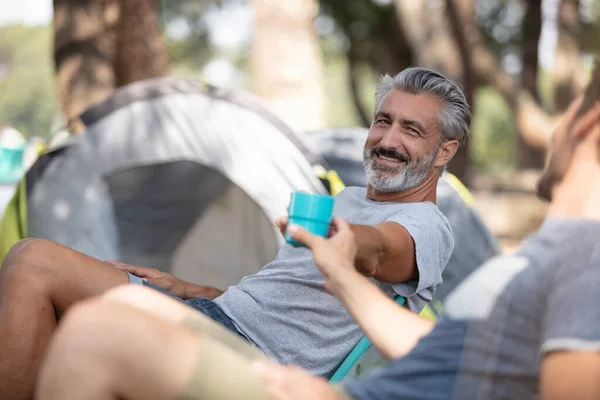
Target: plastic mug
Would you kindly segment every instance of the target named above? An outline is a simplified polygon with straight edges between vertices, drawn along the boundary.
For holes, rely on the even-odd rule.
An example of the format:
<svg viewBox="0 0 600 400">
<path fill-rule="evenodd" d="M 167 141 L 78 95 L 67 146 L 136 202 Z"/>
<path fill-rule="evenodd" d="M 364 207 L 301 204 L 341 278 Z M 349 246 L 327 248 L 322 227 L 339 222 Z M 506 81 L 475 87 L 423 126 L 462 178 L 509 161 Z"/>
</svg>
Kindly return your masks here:
<svg viewBox="0 0 600 400">
<path fill-rule="evenodd" d="M 327 195 L 315 194 L 303 192 L 292 192 L 291 199 L 288 208 L 288 225 L 295 224 L 318 236 L 327 237 L 332 219 L 333 215 L 334 201 L 334 197 Z M 302 247 L 303 245 L 295 241 L 286 231 L 285 238 L 286 242 L 295 247 Z"/>
</svg>

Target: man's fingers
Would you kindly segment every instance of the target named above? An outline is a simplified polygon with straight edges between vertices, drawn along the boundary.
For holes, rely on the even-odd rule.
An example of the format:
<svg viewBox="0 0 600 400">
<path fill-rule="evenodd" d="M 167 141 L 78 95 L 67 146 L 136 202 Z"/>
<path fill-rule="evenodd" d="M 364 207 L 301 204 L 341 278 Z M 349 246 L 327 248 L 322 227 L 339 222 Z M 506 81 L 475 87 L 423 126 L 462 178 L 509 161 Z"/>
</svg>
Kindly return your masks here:
<svg viewBox="0 0 600 400">
<path fill-rule="evenodd" d="M 275 220 L 275 224 L 279 227 L 281 228 L 286 226 L 288 222 L 288 217 L 284 216 L 282 217 L 280 217 Z"/>
<path fill-rule="evenodd" d="M 136 266 L 129 265 L 120 263 L 121 264 L 118 264 L 112 265 L 116 268 L 120 270 L 128 272 L 140 277 L 151 277 L 152 275 L 153 270 L 149 268 L 147 268 Z"/>
<path fill-rule="evenodd" d="M 312 234 L 303 228 L 297 225 L 293 224 L 288 226 L 287 230 L 294 240 L 303 244 L 311 250 L 315 244 L 321 239 L 320 237 Z"/>
<path fill-rule="evenodd" d="M 342 233 L 351 230 L 350 226 L 346 221 L 339 217 L 334 217 L 332 221 L 332 226 L 335 230 L 338 233 Z"/>
</svg>

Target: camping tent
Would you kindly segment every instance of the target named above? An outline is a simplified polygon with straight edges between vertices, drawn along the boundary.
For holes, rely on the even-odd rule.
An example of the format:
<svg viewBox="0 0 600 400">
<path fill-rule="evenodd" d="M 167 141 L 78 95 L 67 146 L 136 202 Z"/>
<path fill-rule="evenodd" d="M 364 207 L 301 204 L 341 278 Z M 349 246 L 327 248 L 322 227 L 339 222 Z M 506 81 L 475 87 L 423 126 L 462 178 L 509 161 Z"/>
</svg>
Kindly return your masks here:
<svg viewBox="0 0 600 400">
<path fill-rule="evenodd" d="M 498 241 L 486 226 L 473 206 L 474 201 L 468 190 L 452 175 L 445 172 L 439 182 L 437 189 L 437 205 L 449 221 L 453 231 L 455 248 L 450 260 L 443 274 L 444 283 L 435 291 L 434 299 L 442 301 L 450 291 L 468 275 L 489 258 L 497 254 L 501 251 Z M 336 171 L 344 183 L 349 186 L 367 186 L 366 178 L 362 162 L 362 152 L 368 129 L 362 128 L 337 128 L 315 131 L 306 133 L 314 148 L 319 148 L 330 168 Z"/>
<path fill-rule="evenodd" d="M 254 272 L 273 259 L 282 241 L 271 220 L 285 214 L 291 191 L 300 190 L 322 193 L 327 191 L 313 170 L 326 164 L 320 155 L 309 148 L 300 136 L 251 96 L 208 86 L 194 80 L 162 78 L 129 85 L 102 102 L 88 109 L 80 118 L 88 128 L 85 135 L 72 137 L 61 147 L 40 158 L 26 176 L 25 190 L 27 210 L 26 232 L 28 236 L 50 239 L 100 259 L 110 258 L 171 272 L 182 278 L 223 288 Z"/>
</svg>

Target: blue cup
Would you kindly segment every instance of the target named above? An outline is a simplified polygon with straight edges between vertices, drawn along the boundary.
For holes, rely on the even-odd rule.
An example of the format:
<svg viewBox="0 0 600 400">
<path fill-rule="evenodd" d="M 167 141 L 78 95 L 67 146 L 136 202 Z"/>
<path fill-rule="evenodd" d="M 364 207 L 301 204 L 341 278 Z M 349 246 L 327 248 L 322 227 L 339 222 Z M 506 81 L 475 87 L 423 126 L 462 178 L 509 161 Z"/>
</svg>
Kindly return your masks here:
<svg viewBox="0 0 600 400">
<path fill-rule="evenodd" d="M 25 147 L 24 145 L 16 148 L 4 147 L 0 147 L 0 183 L 4 184 L 17 182 L 22 176 L 24 172 L 24 168 L 23 164 Z"/>
<path fill-rule="evenodd" d="M 295 224 L 318 236 L 327 237 L 333 215 L 334 201 L 334 197 L 326 195 L 314 194 L 303 192 L 292 192 L 288 211 L 288 225 Z M 297 242 L 286 232 L 285 237 L 286 242 L 295 247 L 302 247 L 303 245 Z"/>
</svg>

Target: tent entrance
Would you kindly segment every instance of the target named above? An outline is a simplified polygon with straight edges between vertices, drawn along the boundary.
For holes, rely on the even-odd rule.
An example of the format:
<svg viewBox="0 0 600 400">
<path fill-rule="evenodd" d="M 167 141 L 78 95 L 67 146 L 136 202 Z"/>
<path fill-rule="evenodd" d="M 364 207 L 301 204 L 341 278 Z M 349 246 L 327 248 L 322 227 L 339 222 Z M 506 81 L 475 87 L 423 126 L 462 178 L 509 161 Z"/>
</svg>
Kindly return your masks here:
<svg viewBox="0 0 600 400">
<path fill-rule="evenodd" d="M 164 163 L 141 166 L 118 171 L 104 178 L 112 199 L 118 233 L 121 260 L 126 263 L 159 269 L 166 272 L 170 272 L 183 279 L 224 289 L 238 282 L 242 277 L 256 272 L 264 265 L 273 259 L 279 246 L 273 225 L 259 206 L 240 188 L 218 171 L 194 161 L 174 161 Z"/>
</svg>

